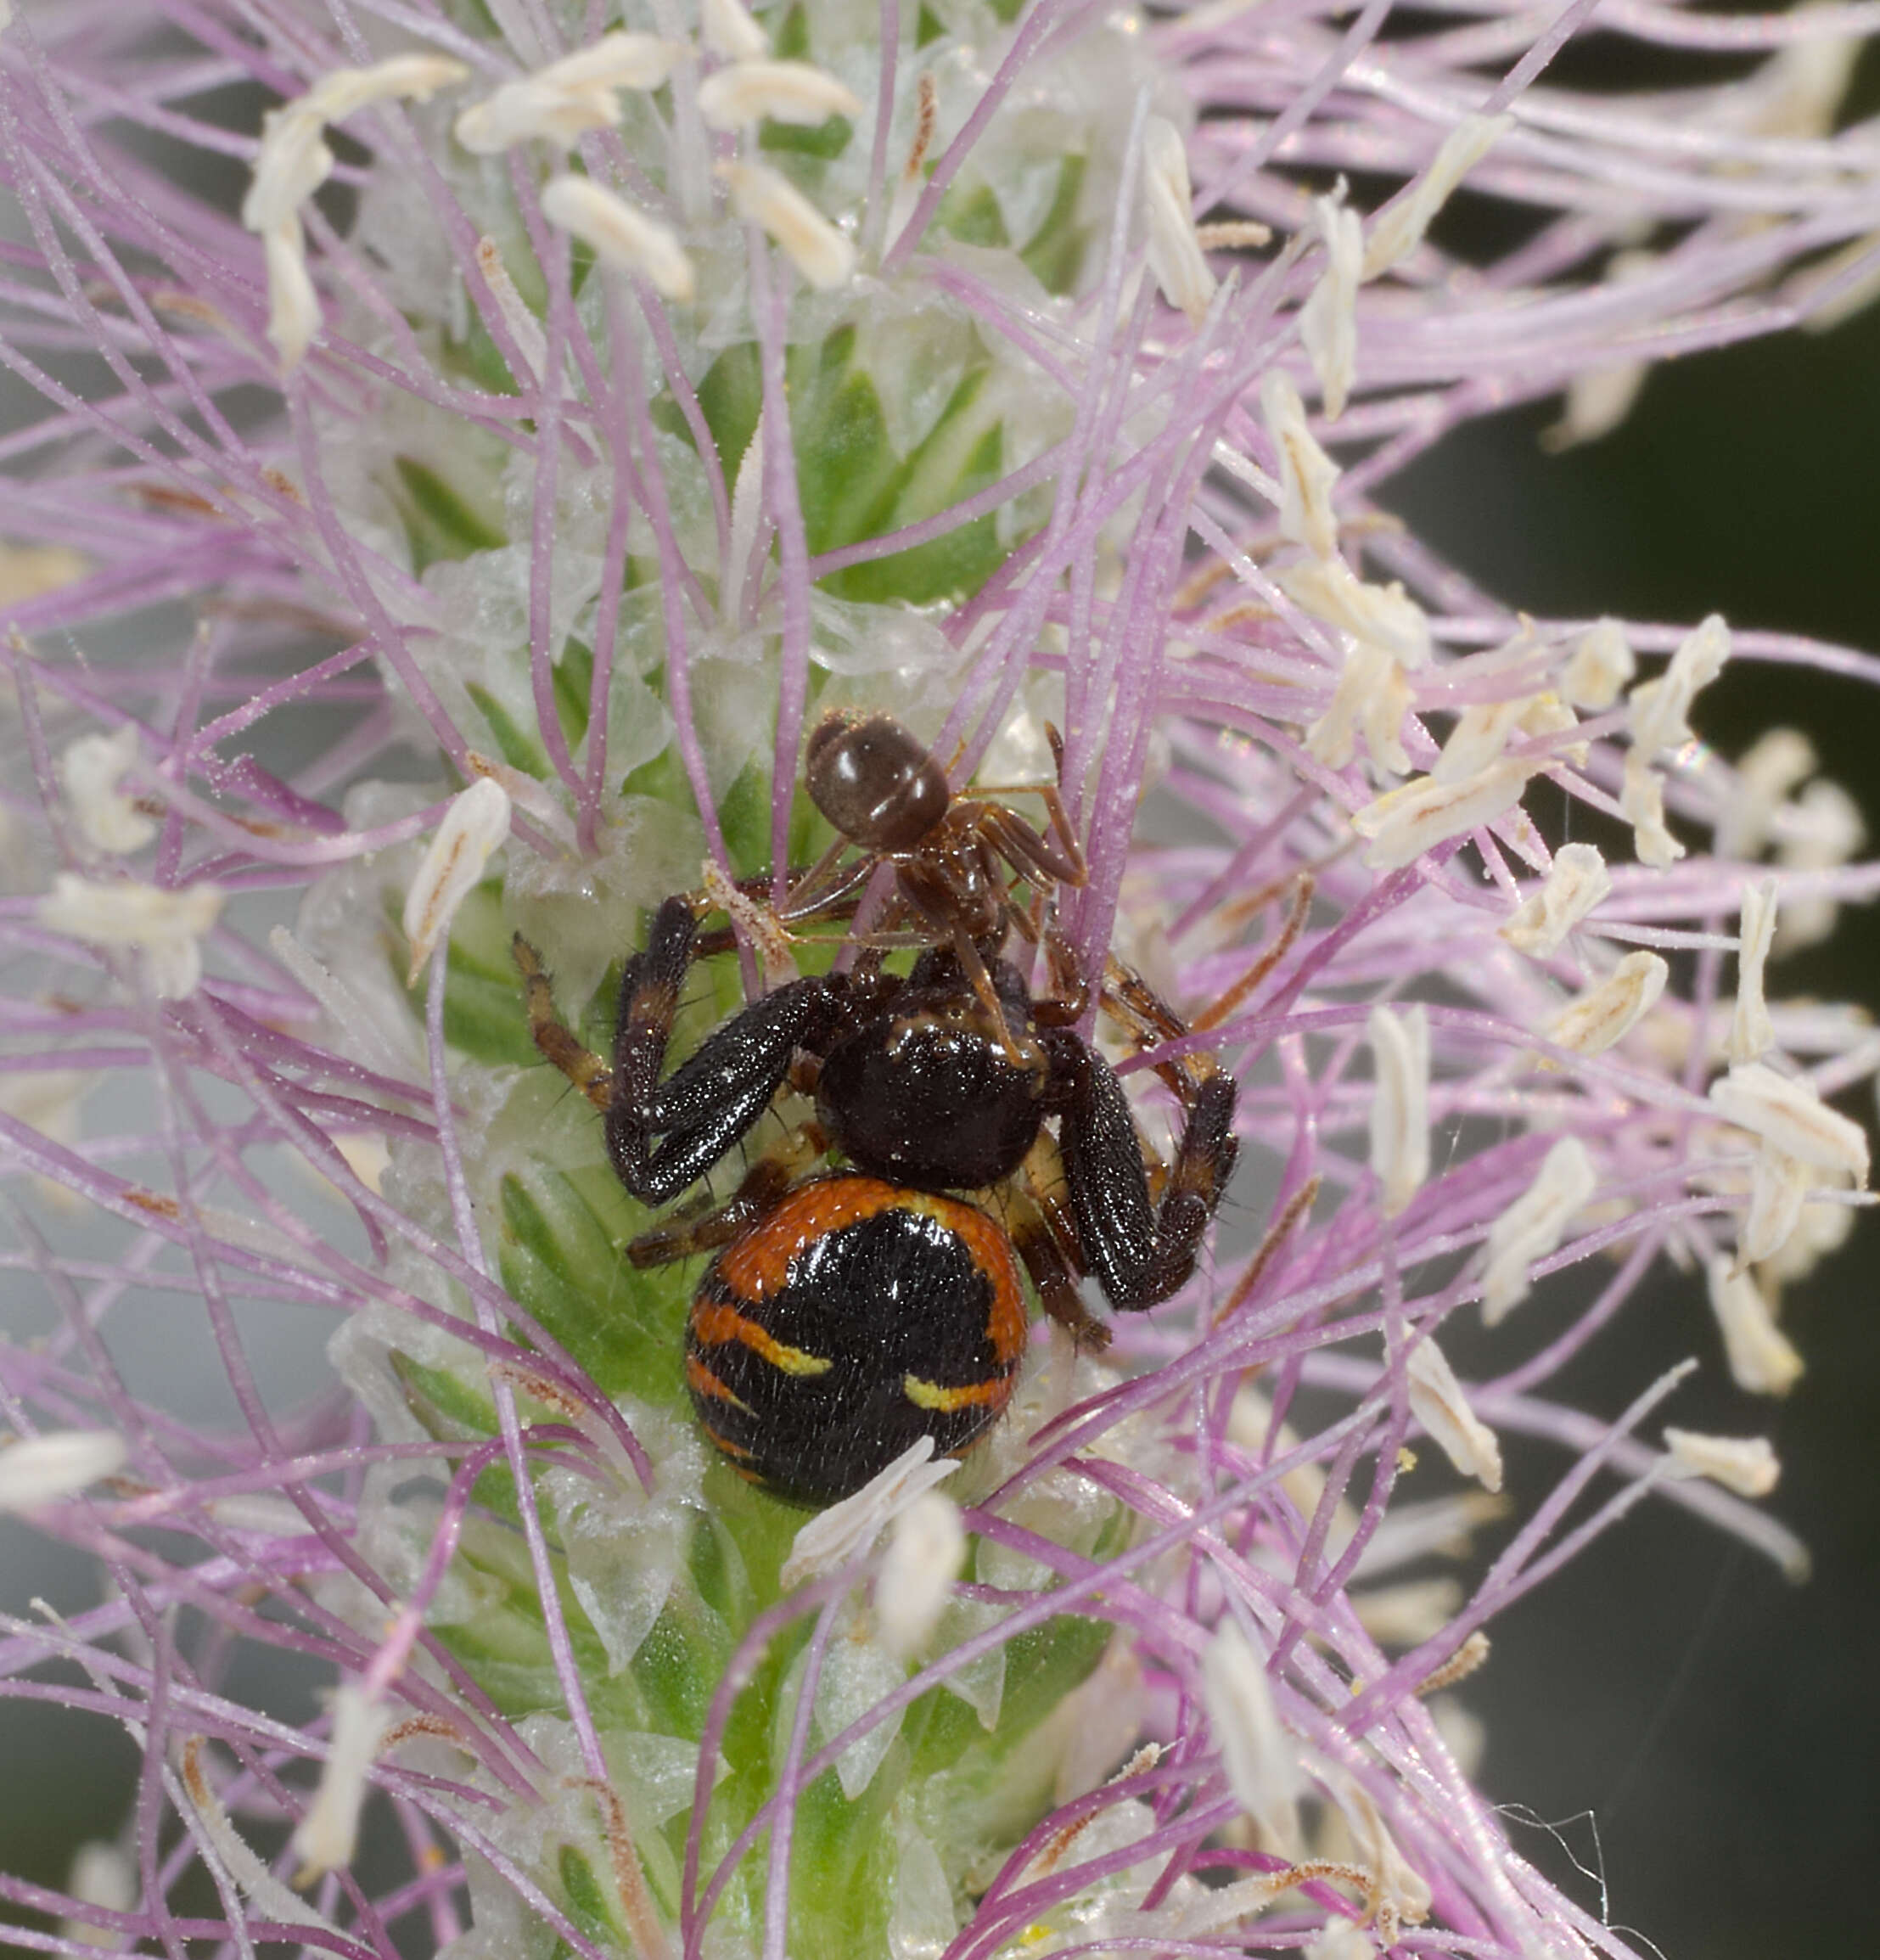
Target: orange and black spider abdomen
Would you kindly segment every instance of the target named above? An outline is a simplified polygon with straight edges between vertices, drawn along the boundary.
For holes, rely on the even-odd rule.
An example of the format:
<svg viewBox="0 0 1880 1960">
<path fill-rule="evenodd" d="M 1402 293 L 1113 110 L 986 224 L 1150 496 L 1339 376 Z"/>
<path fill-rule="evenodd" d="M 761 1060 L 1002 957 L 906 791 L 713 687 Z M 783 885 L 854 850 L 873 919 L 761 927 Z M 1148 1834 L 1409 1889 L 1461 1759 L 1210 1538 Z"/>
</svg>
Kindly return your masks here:
<svg viewBox="0 0 1880 1960">
<path fill-rule="evenodd" d="M 962 1452 L 998 1418 L 1009 1400 L 1027 1329 L 1023 1291 L 1009 1238 L 994 1219 L 972 1205 L 854 1173 L 839 1173 L 799 1185 L 716 1258 L 699 1289 L 687 1327 L 687 1377 L 696 1411 L 710 1437 L 746 1478 L 793 1502 L 822 1505 L 853 1493 L 926 1435 L 941 1456 Z"/>
</svg>

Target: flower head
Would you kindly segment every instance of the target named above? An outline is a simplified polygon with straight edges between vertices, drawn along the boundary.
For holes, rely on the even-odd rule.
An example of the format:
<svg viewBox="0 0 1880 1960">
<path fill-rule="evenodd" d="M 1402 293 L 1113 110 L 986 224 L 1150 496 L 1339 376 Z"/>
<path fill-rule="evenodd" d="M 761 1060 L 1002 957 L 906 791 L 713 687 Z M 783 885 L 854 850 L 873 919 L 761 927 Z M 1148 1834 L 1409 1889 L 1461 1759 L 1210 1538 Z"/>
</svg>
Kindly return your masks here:
<svg viewBox="0 0 1880 1960">
<path fill-rule="evenodd" d="M 1681 1505 L 1795 1567 L 1766 1444 L 1655 1427 L 1682 1369 L 1600 1424 L 1550 1399 L 1549 1381 L 1664 1269 L 1706 1273 L 1721 1336 L 1704 1365 L 1778 1394 L 1804 1362 L 1775 1323 L 1779 1289 L 1838 1242 L 1866 1192 L 1866 1137 L 1832 1101 L 1880 1064 L 1854 1016 L 1786 1003 L 1769 973 L 1877 885 L 1850 803 L 1787 732 L 1731 763 L 1702 746 L 1705 690 L 1726 660 L 1874 664 L 1766 634 L 1524 618 L 1469 588 L 1378 511 L 1377 486 L 1464 419 L 1518 398 L 1563 396 L 1566 439 L 1611 424 L 1640 365 L 1844 306 L 1872 283 L 1880 165 L 1833 117 L 1861 8 L 1724 19 L 1608 8 L 1607 31 L 1768 55 L 1749 79 L 1596 101 L 1547 79 L 1589 8 L 1386 37 L 1389 6 L 1130 13 L 1065 0 L 594 9 L 204 1 L 177 14 L 44 7 L 0 29 L 0 160 L 20 216 L 0 296 L 0 358 L 47 406 L 6 441 L 13 975 L 0 1126 L 16 1192 L 10 1263 L 38 1289 L 35 1339 L 0 1349 L 0 1500 L 104 1562 L 109 1602 L 0 1634 L 7 1680 L 45 1668 L 146 1753 L 136 1814 L 52 1905 L 85 1940 L 293 1940 L 378 1957 L 420 1919 L 456 1958 L 1217 1947 L 1344 1958 L 1415 1929 L 1480 1956 L 1630 1952 L 1515 1857 L 1445 1737 L 1439 1698 L 1486 1657 L 1490 1620 L 1646 1497 Z M 580 1042 L 603 1046 L 621 964 L 668 894 L 699 891 L 730 923 L 679 1014 L 683 1043 L 782 975 L 855 956 L 871 914 L 800 939 L 778 909 L 832 835 L 800 788 L 805 728 L 833 707 L 891 709 L 963 785 L 1058 783 L 1088 875 L 1033 895 L 1090 991 L 1153 988 L 1161 1019 L 1097 1017 L 1159 1171 L 1200 1054 L 1238 1079 L 1241 1175 L 1200 1275 L 1098 1354 L 1040 1323 L 1004 1422 L 957 1465 L 919 1450 L 814 1520 L 739 1481 L 689 1417 L 681 1364 L 692 1274 L 622 1258 L 649 1220 L 611 1172 L 599 1116 L 537 1053 L 511 941 L 539 948 Z M 104 1334 L 159 1311 L 233 1398 L 206 1422 L 132 1384 Z M 297 1727 L 239 1699 L 234 1658 L 252 1645 L 305 1655 L 329 1678 L 325 1711 Z M 1529 212 L 1526 241 L 1485 264 L 1456 255 L 1445 213 L 1462 188 Z M 336 1375 L 277 1384 L 255 1354 L 268 1316 L 319 1326 Z M 1497 1497 L 1507 1434 L 1558 1445 L 1561 1480 L 1530 1518 Z M 1472 1591 L 1406 1565 L 1492 1530 L 1496 1555 Z M 249 170 L 237 196 L 168 166 L 176 144 Z M 32 1222 L 54 1193 L 96 1214 L 96 1246 Z M 177 1887 L 199 1862 L 216 1890 L 210 1923 L 177 1918 Z M 352 1869 L 361 1841 L 403 1847 L 383 1890 Z"/>
</svg>

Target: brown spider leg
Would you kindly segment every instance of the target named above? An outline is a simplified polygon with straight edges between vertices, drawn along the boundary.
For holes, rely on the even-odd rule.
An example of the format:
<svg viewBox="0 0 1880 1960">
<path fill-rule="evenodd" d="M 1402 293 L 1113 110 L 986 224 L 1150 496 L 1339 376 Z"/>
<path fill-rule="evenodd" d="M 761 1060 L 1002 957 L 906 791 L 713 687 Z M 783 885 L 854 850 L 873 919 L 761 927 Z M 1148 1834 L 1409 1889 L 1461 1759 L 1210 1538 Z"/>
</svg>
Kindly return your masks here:
<svg viewBox="0 0 1880 1960">
<path fill-rule="evenodd" d="M 523 979 L 525 1005 L 531 1038 L 541 1054 L 598 1109 L 605 1112 L 611 1104 L 614 1075 L 611 1067 L 599 1056 L 590 1051 L 559 1019 L 553 997 L 552 982 L 536 950 L 518 932 L 512 940 L 512 954 Z"/>
<path fill-rule="evenodd" d="M 1032 1014 L 1035 1022 L 1041 1027 L 1069 1027 L 1081 1019 L 1087 1009 L 1092 989 L 1082 967 L 1053 920 L 1042 925 L 1041 932 L 1051 977 L 1052 994 L 1033 1001 Z"/>
<path fill-rule="evenodd" d="M 1076 1283 L 1083 1267 L 1056 1144 L 1047 1132 L 1042 1132 L 1019 1167 L 1017 1187 L 1007 1193 L 1007 1229 L 1047 1316 L 1070 1333 L 1080 1346 L 1099 1351 L 1109 1346 L 1112 1334 L 1107 1324 L 1092 1315 L 1084 1304 Z"/>
<path fill-rule="evenodd" d="M 1080 842 L 1072 828 L 1064 807 L 1062 793 L 1065 759 L 1064 740 L 1055 725 L 1047 722 L 1044 727 L 1054 758 L 1056 782 L 973 786 L 976 795 L 1037 795 L 1046 806 L 1049 830 L 1056 838 L 1066 860 L 1075 868 L 1068 873 L 1054 870 L 1051 873 L 1060 882 L 1080 888 L 1087 880 L 1087 864 Z"/>
<path fill-rule="evenodd" d="M 1065 830 L 1069 846 L 1063 852 L 1057 849 L 1025 819 L 1001 804 L 985 803 L 976 820 L 979 829 L 995 850 L 1029 883 L 1052 882 L 1080 888 L 1087 880 L 1087 866 L 1080 848 Z M 1038 793 L 1048 795 L 1055 811 L 1053 828 L 1063 819 L 1055 789 L 1041 788 Z"/>
<path fill-rule="evenodd" d="M 721 1248 L 764 1216 L 830 1145 L 827 1135 L 815 1121 L 810 1120 L 794 1126 L 751 1166 L 730 1199 L 714 1207 L 709 1199 L 676 1212 L 630 1243 L 626 1250 L 630 1262 L 638 1270 L 677 1261 Z"/>
<path fill-rule="evenodd" d="M 961 970 L 968 981 L 998 1036 L 1007 1057 L 1015 1067 L 1025 1066 L 1025 1059 L 1015 1044 L 989 971 L 961 914 L 964 909 L 955 890 L 939 867 L 912 862 L 901 865 L 897 883 L 897 896 L 907 911 L 950 944 Z"/>
</svg>

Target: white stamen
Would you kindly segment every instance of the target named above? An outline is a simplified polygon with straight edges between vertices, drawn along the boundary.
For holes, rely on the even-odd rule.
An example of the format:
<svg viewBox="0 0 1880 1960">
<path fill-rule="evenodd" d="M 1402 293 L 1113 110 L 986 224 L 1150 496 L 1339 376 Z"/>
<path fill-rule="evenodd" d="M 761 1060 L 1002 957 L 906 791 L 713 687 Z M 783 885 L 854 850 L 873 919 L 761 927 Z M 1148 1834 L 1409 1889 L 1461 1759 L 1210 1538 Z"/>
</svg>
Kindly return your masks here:
<svg viewBox="0 0 1880 1960">
<path fill-rule="evenodd" d="M 81 1905 L 99 1907 L 114 1912 L 128 1913 L 134 1909 L 137 1895 L 138 1875 L 136 1861 L 119 1845 L 102 1840 L 91 1840 L 81 1845 L 72 1861 L 65 1890 L 73 1900 Z M 115 1930 L 75 1914 L 60 1920 L 58 1931 L 62 1938 L 83 1945 L 115 1949 L 121 1946 L 121 1935 Z"/>
<path fill-rule="evenodd" d="M 802 126 L 816 126 L 832 116 L 857 116 L 864 113 L 865 104 L 839 80 L 813 65 L 800 60 L 751 60 L 738 62 L 716 70 L 700 84 L 698 97 L 700 111 L 708 126 L 731 132 L 767 120 Z"/>
<path fill-rule="evenodd" d="M 156 999 L 177 1000 L 193 993 L 201 977 L 200 939 L 212 929 L 225 896 L 220 887 L 201 883 L 171 890 L 132 881 L 96 881 L 63 873 L 55 879 L 52 892 L 39 901 L 36 916 L 41 925 L 96 946 L 132 946 L 140 952 L 144 976 Z"/>
<path fill-rule="evenodd" d="M 1748 1393 L 1785 1395 L 1804 1371 L 1802 1358 L 1778 1329 L 1759 1286 L 1750 1273 L 1733 1272 L 1731 1261 L 1720 1255 L 1709 1262 L 1707 1275 L 1709 1301 L 1721 1333 L 1731 1376 L 1738 1386 Z"/>
<path fill-rule="evenodd" d="M 1426 775 L 1380 797 L 1352 815 L 1353 827 L 1371 841 L 1362 859 L 1372 870 L 1388 871 L 1403 868 L 1441 843 L 1497 821 L 1518 804 L 1532 768 L 1519 761 L 1504 761 L 1461 783 L 1442 783 Z"/>
<path fill-rule="evenodd" d="M 298 217 L 290 217 L 267 229 L 261 236 L 270 303 L 266 335 L 281 359 L 283 373 L 297 367 L 321 325 L 319 300 L 308 266 L 301 227 Z"/>
<path fill-rule="evenodd" d="M 497 89 L 487 99 L 464 110 L 453 125 L 457 142 L 476 154 L 497 154 L 522 142 L 538 138 L 566 148 L 587 131 L 613 126 L 619 119 L 620 90 L 652 91 L 662 86 L 689 50 L 686 44 L 643 33 L 614 31 L 575 53 Z"/>
<path fill-rule="evenodd" d="M 845 284 L 853 275 L 856 261 L 855 245 L 813 204 L 777 172 L 762 165 L 720 162 L 716 171 L 728 185 L 738 216 L 759 226 L 782 248 L 806 281 L 817 289 L 828 290 Z"/>
<path fill-rule="evenodd" d="M 1293 601 L 1312 617 L 1390 653 L 1406 669 L 1417 670 L 1427 665 L 1430 657 L 1431 640 L 1428 618 L 1397 581 L 1384 587 L 1360 581 L 1341 558 L 1305 559 L 1278 568 L 1274 576 L 1277 583 Z"/>
<path fill-rule="evenodd" d="M 1337 552 L 1338 523 L 1331 497 L 1340 472 L 1310 434 L 1299 395 L 1290 380 L 1277 368 L 1266 371 L 1260 390 L 1264 418 L 1279 463 L 1281 492 L 1278 519 L 1282 537 L 1305 545 L 1321 559 L 1333 559 Z"/>
<path fill-rule="evenodd" d="M 1714 614 L 1707 617 L 1677 648 L 1662 677 L 1634 686 L 1628 699 L 1628 723 L 1635 746 L 1647 760 L 1694 739 L 1687 718 L 1698 693 L 1716 678 L 1730 655 L 1732 640 L 1722 615 Z"/>
<path fill-rule="evenodd" d="M 1491 1494 L 1501 1490 L 1503 1473 L 1498 1441 L 1494 1433 L 1473 1413 L 1449 1364 L 1433 1338 L 1425 1338 L 1411 1351 L 1406 1366 L 1409 1401 L 1412 1412 L 1441 1448 L 1458 1473 L 1475 1477 Z"/>
<path fill-rule="evenodd" d="M 1309 753 L 1331 768 L 1343 769 L 1354 759 L 1354 733 L 1361 729 L 1369 755 L 1379 772 L 1401 775 L 1411 767 L 1400 739 L 1401 723 L 1411 705 L 1411 690 L 1403 667 L 1386 649 L 1362 641 L 1350 650 L 1326 713 L 1309 727 L 1306 744 Z"/>
<path fill-rule="evenodd" d="M 1750 1202 L 1739 1229 L 1737 1269 L 1776 1257 L 1799 1227 L 1808 1194 L 1819 1180 L 1814 1169 L 1765 1143 L 1757 1152 L 1751 1174 Z"/>
<path fill-rule="evenodd" d="M 1409 1581 L 1350 1594 L 1352 1606 L 1367 1633 L 1378 1643 L 1406 1647 L 1418 1645 L 1440 1631 L 1464 1603 L 1460 1582 L 1447 1577 Z"/>
<path fill-rule="evenodd" d="M 1772 818 L 1789 795 L 1816 770 L 1817 760 L 1814 747 L 1803 734 L 1791 728 L 1779 727 L 1769 731 L 1737 761 L 1735 789 L 1722 800 L 1716 826 L 1717 856 L 1753 860 L 1767 846 Z"/>
<path fill-rule="evenodd" d="M 691 300 L 696 290 L 695 268 L 671 229 L 586 177 L 569 174 L 553 178 L 542 193 L 542 211 L 547 220 L 590 245 L 602 260 L 621 269 L 645 276 L 665 299 L 682 303 Z"/>
<path fill-rule="evenodd" d="M 540 320 L 529 308 L 508 272 L 496 241 L 486 236 L 479 239 L 476 252 L 478 263 L 505 325 L 529 373 L 513 377 L 521 385 L 544 379 L 547 358 L 546 336 Z"/>
<path fill-rule="evenodd" d="M 1395 1217 L 1405 1209 L 1428 1176 L 1430 1157 L 1428 1109 L 1430 1044 L 1427 1008 L 1418 1002 L 1400 1014 L 1382 1002 L 1372 1008 L 1367 1022 L 1376 1073 L 1370 1121 L 1371 1166 L 1382 1188 L 1381 1209 L 1385 1217 Z"/>
<path fill-rule="evenodd" d="M 306 1924 L 332 1933 L 337 1930 L 278 1879 L 238 1830 L 204 1770 L 202 1739 L 194 1737 L 183 1743 L 179 1762 L 182 1790 L 222 1870 L 260 1917 L 285 1924 Z"/>
<path fill-rule="evenodd" d="M 94 1481 L 115 1473 L 125 1462 L 128 1448 L 122 1435 L 109 1430 L 67 1430 L 0 1445 L 0 1514 L 20 1512 L 76 1495 Z"/>
<path fill-rule="evenodd" d="M 1594 713 L 1611 707 L 1636 672 L 1636 660 L 1620 623 L 1610 617 L 1600 619 L 1581 636 L 1561 674 L 1561 689 L 1569 701 L 1582 710 Z"/>
<path fill-rule="evenodd" d="M 874 1591 L 876 1625 L 882 1644 L 897 1659 L 905 1660 L 923 1646 L 946 1605 L 968 1545 L 958 1508 L 944 1492 L 930 1490 L 896 1518 Z"/>
<path fill-rule="evenodd" d="M 1541 446 L 1553 454 L 1598 440 L 1622 424 L 1636 403 L 1649 373 L 1648 363 L 1633 360 L 1588 368 L 1575 373 L 1567 384 L 1561 419 L 1540 431 Z"/>
<path fill-rule="evenodd" d="M 1333 1915 L 1328 1918 L 1322 1931 L 1304 1949 L 1304 1960 L 1374 1960 L 1378 1951 L 1375 1941 L 1364 1928 L 1350 1919 Z"/>
<path fill-rule="evenodd" d="M 1776 924 L 1777 906 L 1776 881 L 1769 880 L 1743 891 L 1738 958 L 1738 987 L 1726 1048 L 1727 1058 L 1732 1064 L 1754 1061 L 1776 1044 L 1776 1032 L 1765 999 L 1765 971 Z"/>
<path fill-rule="evenodd" d="M 119 789 L 120 779 L 136 765 L 138 755 L 137 729 L 126 723 L 109 734 L 94 733 L 78 738 L 67 746 L 58 761 L 58 772 L 66 805 L 87 848 L 100 854 L 116 855 L 135 851 L 155 837 L 158 824 Z"/>
<path fill-rule="evenodd" d="M 1344 407 L 1355 378 L 1356 335 L 1355 302 L 1363 263 L 1362 224 L 1358 213 L 1344 208 L 1339 195 L 1315 199 L 1317 227 L 1326 247 L 1327 266 L 1299 313 L 1299 337 L 1321 386 L 1326 418 L 1336 420 Z"/>
<path fill-rule="evenodd" d="M 356 1850 L 360 1811 L 366 1794 L 367 1777 L 394 1712 L 386 1703 L 368 1699 L 360 1682 L 345 1682 L 334 1692 L 328 1755 L 313 1800 L 294 1833 L 292 1845 L 302 1862 L 295 1882 L 303 1886 L 328 1871 L 343 1868 L 350 1864 Z"/>
<path fill-rule="evenodd" d="M 1488 116 L 1471 113 L 1447 134 L 1428 166 L 1411 191 L 1380 216 L 1372 227 L 1362 263 L 1362 278 L 1368 281 L 1395 267 L 1420 245 L 1430 224 L 1466 175 L 1512 125 L 1514 119 L 1507 114 Z"/>
<path fill-rule="evenodd" d="M 734 60 L 755 60 L 769 54 L 771 43 L 766 31 L 738 0 L 700 0 L 700 31 L 707 50 Z"/>
<path fill-rule="evenodd" d="M 323 138 L 326 126 L 372 104 L 392 100 L 426 100 L 439 89 L 467 79 L 469 70 L 454 59 L 434 54 L 407 54 L 367 67 L 338 69 L 320 78 L 305 94 L 270 111 L 263 117 L 261 143 L 240 214 L 243 225 L 263 238 L 270 295 L 269 339 L 281 356 L 284 368 L 296 365 L 319 325 L 318 305 L 306 267 L 299 208 L 327 181 L 335 160 Z"/>
<path fill-rule="evenodd" d="M 1709 1087 L 1709 1100 L 1726 1120 L 1805 1164 L 1853 1177 L 1857 1184 L 1866 1185 L 1869 1167 L 1869 1143 L 1862 1126 L 1825 1105 L 1811 1082 L 1782 1075 L 1762 1062 L 1739 1064 Z"/>
<path fill-rule="evenodd" d="M 1211 1728 L 1220 1745 L 1230 1789 L 1260 1830 L 1261 1850 L 1284 1856 L 1294 1857 L 1300 1843 L 1297 1802 L 1304 1786 L 1296 1744 L 1279 1718 L 1265 1671 L 1236 1621 L 1226 1617 L 1202 1655 L 1203 1699 Z"/>
<path fill-rule="evenodd" d="M 735 609 L 742 604 L 751 558 L 764 513 L 764 421 L 761 411 L 740 463 L 732 497 L 727 547 L 719 597 L 721 613 L 729 624 L 736 618 Z"/>
<path fill-rule="evenodd" d="M 1542 885 L 1526 899 L 1499 931 L 1517 950 L 1537 957 L 1552 957 L 1571 931 L 1609 895 L 1612 879 L 1597 847 L 1582 842 L 1562 845 Z"/>
<path fill-rule="evenodd" d="M 1611 974 L 1577 997 L 1546 1029 L 1546 1038 L 1558 1046 L 1584 1055 L 1597 1055 L 1615 1044 L 1649 1011 L 1661 996 L 1669 974 L 1668 964 L 1658 953 L 1637 950 L 1622 958 Z"/>
<path fill-rule="evenodd" d="M 1551 1255 L 1557 1248 L 1570 1220 L 1591 1196 L 1597 1182 L 1590 1158 L 1578 1137 L 1567 1137 L 1553 1144 L 1530 1188 L 1491 1224 L 1486 1242 L 1482 1316 L 1485 1324 L 1496 1325 L 1529 1294 L 1531 1265 Z"/>
<path fill-rule="evenodd" d="M 407 894 L 401 923 L 411 948 L 407 984 L 413 986 L 462 901 L 480 879 L 491 853 L 508 839 L 511 817 L 511 800 L 496 781 L 484 777 L 457 795 L 430 841 Z"/>
<path fill-rule="evenodd" d="M 1771 1494 L 1780 1479 L 1780 1464 L 1766 1437 L 1737 1438 L 1712 1435 L 1666 1427 L 1662 1435 L 1668 1453 L 1666 1474 L 1676 1479 L 1707 1478 L 1746 1498 L 1759 1499 Z"/>
<path fill-rule="evenodd" d="M 819 1514 L 799 1530 L 780 1575 L 780 1584 L 787 1589 L 835 1570 L 867 1553 L 881 1531 L 960 1466 L 954 1457 L 934 1459 L 934 1438 L 923 1435 L 891 1464 L 855 1494 Z"/>
<path fill-rule="evenodd" d="M 1385 1926 L 1404 1922 L 1418 1925 L 1427 1919 L 1434 1897 L 1425 1877 L 1404 1857 L 1367 1789 L 1355 1776 L 1338 1776 L 1329 1785 L 1364 1862 L 1371 1871 L 1378 1901 L 1378 1923 Z"/>
<path fill-rule="evenodd" d="M 1538 703 L 1539 696 L 1528 696 L 1511 700 L 1469 705 L 1460 715 L 1430 772 L 1434 779 L 1448 784 L 1462 781 L 1498 761 L 1512 736 L 1521 731 L 1524 720 Z"/>
<path fill-rule="evenodd" d="M 1665 869 L 1685 855 L 1684 846 L 1670 833 L 1664 817 L 1663 783 L 1641 749 L 1630 750 L 1625 761 L 1620 802 L 1622 814 L 1633 825 L 1635 851 L 1641 863 L 1653 868 Z"/>
<path fill-rule="evenodd" d="M 1786 821 L 1776 856 L 1784 868 L 1801 872 L 1832 869 L 1845 862 L 1863 847 L 1866 830 L 1858 806 L 1838 783 L 1824 778 L 1811 783 L 1785 813 Z M 1785 901 L 1782 925 L 1782 949 L 1785 954 L 1815 943 L 1832 935 L 1840 904 L 1832 893 L 1793 896 Z"/>
<path fill-rule="evenodd" d="M 1151 116 L 1145 126 L 1142 192 L 1147 219 L 1148 261 L 1162 293 L 1170 304 L 1183 312 L 1192 326 L 1200 326 L 1218 285 L 1201 247 L 1193 214 L 1193 198 L 1185 143 L 1180 132 L 1163 117 Z"/>
</svg>

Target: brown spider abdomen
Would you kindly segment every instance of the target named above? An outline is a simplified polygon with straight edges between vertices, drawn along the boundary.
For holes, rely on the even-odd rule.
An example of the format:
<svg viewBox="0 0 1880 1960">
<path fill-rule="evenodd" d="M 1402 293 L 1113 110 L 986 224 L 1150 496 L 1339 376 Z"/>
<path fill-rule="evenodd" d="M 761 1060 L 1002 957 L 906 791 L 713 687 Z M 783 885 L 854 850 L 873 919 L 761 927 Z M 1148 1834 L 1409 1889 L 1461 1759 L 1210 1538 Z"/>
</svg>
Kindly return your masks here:
<svg viewBox="0 0 1880 1960">
<path fill-rule="evenodd" d="M 951 800 L 945 772 L 923 745 L 895 719 L 884 713 L 857 718 L 837 712 L 827 716 L 807 737 L 805 756 L 805 784 L 813 802 L 839 834 L 869 851 L 898 852 L 913 849 L 944 816 Z"/>
</svg>

